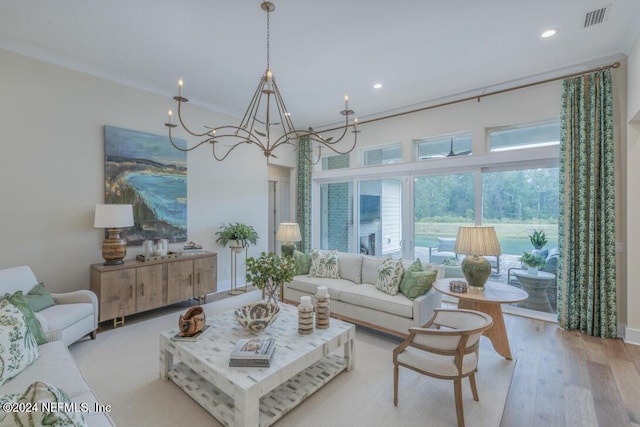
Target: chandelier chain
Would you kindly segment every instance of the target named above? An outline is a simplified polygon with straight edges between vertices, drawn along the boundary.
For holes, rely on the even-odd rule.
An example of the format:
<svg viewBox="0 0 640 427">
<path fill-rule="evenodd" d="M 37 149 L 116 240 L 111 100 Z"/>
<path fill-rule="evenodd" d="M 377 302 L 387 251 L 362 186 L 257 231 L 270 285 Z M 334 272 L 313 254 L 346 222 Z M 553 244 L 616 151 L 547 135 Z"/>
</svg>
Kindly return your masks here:
<svg viewBox="0 0 640 427">
<path fill-rule="evenodd" d="M 267 68 L 269 71 L 270 67 L 270 12 L 271 11 L 267 10 L 267 50 Z"/>
</svg>

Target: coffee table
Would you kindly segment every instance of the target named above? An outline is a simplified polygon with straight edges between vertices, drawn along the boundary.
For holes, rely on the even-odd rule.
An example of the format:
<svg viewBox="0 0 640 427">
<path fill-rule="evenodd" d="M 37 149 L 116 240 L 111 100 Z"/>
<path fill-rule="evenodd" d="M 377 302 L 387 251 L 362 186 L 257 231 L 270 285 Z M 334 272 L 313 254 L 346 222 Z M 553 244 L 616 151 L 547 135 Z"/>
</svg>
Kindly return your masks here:
<svg viewBox="0 0 640 427">
<path fill-rule="evenodd" d="M 287 304 L 280 304 L 281 311 L 275 322 L 262 332 L 254 334 L 240 326 L 235 319 L 233 311 L 217 314 L 207 315 L 207 322 L 210 326 L 196 342 L 170 340 L 178 332 L 178 328 L 160 332 L 160 377 L 165 381 L 170 379 L 224 425 L 253 427 L 271 425 L 310 395 L 344 370 L 349 371 L 355 367 L 355 325 L 332 318 L 328 329 L 315 329 L 311 335 L 298 335 L 297 308 Z M 276 342 L 276 351 L 270 368 L 228 367 L 230 354 L 239 339 L 254 338 L 274 338 Z"/>
<path fill-rule="evenodd" d="M 493 319 L 493 326 L 485 331 L 484 335 L 488 337 L 497 353 L 498 353 L 510 361 L 512 358 L 501 305 L 507 303 L 514 303 L 526 300 L 528 296 L 527 292 L 515 287 L 503 284 L 499 282 L 487 281 L 483 290 L 477 290 L 470 287 L 467 293 L 458 293 L 451 291 L 449 285 L 452 280 L 460 280 L 464 281 L 464 278 L 446 278 L 436 280 L 433 287 L 441 293 L 458 298 L 458 308 L 463 309 L 477 310 L 489 314 Z"/>
</svg>

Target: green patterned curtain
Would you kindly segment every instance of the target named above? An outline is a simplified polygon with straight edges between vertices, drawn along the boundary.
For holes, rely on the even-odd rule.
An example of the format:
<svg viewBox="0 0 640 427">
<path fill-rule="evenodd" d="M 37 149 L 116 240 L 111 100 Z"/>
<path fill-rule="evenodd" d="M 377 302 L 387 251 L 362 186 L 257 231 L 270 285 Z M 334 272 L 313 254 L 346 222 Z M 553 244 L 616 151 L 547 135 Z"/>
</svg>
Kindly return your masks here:
<svg viewBox="0 0 640 427">
<path fill-rule="evenodd" d="M 298 139 L 299 146 L 298 148 L 297 171 L 297 221 L 300 227 L 301 235 L 302 239 L 299 245 L 299 250 L 306 252 L 310 251 L 311 247 L 311 175 L 312 165 L 309 161 L 312 155 L 311 150 L 311 144 L 308 138 Z"/>
<path fill-rule="evenodd" d="M 612 72 L 608 69 L 581 76 L 568 78 L 563 81 L 562 92 L 560 159 L 559 235 L 558 291 L 558 320 L 561 327 L 572 330 L 579 330 L 591 336 L 615 338 L 617 325 L 616 289 L 615 216 L 614 140 L 613 121 Z"/>
</svg>

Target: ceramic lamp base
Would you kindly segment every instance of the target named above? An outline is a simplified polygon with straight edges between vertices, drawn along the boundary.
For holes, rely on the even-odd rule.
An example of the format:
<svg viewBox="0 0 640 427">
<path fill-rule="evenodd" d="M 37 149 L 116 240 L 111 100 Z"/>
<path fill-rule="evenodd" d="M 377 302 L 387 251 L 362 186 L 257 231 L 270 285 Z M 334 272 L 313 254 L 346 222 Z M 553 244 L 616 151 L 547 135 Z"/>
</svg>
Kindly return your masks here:
<svg viewBox="0 0 640 427">
<path fill-rule="evenodd" d="M 281 243 L 281 252 L 283 256 L 293 257 L 294 250 L 296 249 L 296 244 L 291 242 Z"/>
<path fill-rule="evenodd" d="M 484 290 L 484 286 L 491 273 L 491 263 L 483 257 L 475 255 L 470 255 L 464 259 L 461 265 L 461 269 L 468 284 L 471 288 L 479 290 Z"/>
</svg>

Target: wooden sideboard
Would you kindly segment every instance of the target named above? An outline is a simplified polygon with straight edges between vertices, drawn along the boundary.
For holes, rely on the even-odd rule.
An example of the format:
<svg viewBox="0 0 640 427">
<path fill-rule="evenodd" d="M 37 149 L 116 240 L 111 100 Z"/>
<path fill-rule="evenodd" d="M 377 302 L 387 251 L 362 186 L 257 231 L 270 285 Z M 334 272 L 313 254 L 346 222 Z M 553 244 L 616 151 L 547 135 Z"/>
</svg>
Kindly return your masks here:
<svg viewBox="0 0 640 427">
<path fill-rule="evenodd" d="M 207 294 L 217 292 L 217 253 L 205 253 L 204 254 L 192 255 L 143 262 L 135 260 L 127 261 L 122 265 L 108 266 L 97 264 L 91 264 L 91 289 L 99 298 L 99 322 L 114 319 L 114 327 L 123 325 L 125 316 L 149 310 L 193 298 L 197 298 L 204 302 Z"/>
</svg>

